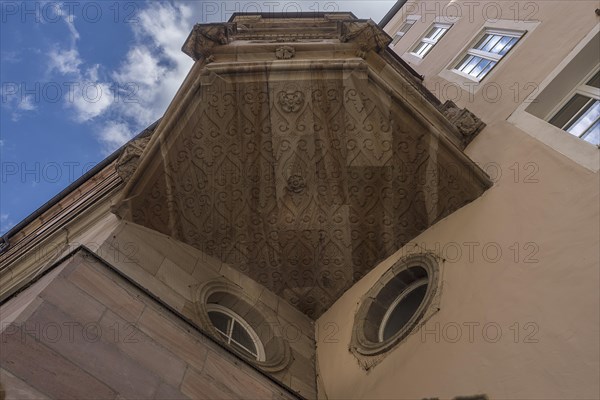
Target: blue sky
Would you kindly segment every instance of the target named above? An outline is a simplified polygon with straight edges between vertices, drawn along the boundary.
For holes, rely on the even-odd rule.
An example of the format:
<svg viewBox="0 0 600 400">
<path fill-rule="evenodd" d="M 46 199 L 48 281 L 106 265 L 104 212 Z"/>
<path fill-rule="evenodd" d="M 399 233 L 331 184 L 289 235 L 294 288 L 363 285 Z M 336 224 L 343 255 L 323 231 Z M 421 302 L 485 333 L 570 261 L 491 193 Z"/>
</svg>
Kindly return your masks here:
<svg viewBox="0 0 600 400">
<path fill-rule="evenodd" d="M 179 50 L 195 23 L 225 21 L 236 11 L 254 12 L 259 11 L 352 11 L 360 18 L 371 18 L 378 22 L 393 5 L 396 0 L 378 1 L 146 1 L 0 1 L 0 235 L 5 232 L 162 115 L 191 66 L 193 62 Z"/>
</svg>

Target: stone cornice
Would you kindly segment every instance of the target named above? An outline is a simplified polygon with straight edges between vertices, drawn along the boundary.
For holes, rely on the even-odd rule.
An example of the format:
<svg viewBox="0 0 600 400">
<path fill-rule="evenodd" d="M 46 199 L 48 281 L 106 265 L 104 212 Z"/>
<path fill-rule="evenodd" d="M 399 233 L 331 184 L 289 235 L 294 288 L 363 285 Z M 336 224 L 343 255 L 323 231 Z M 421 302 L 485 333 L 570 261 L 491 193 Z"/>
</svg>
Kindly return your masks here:
<svg viewBox="0 0 600 400">
<path fill-rule="evenodd" d="M 47 257 L 58 250 L 57 247 L 61 244 L 68 244 L 70 235 L 75 234 L 67 229 L 71 222 L 76 221 L 82 214 L 99 205 L 122 186 L 122 181 L 115 169 L 115 161 L 82 184 L 74 191 L 60 200 L 51 208 L 30 223 L 10 238 L 10 246 L 0 256 L 0 279 L 1 285 L 0 298 L 4 297 L 10 289 L 16 287 L 31 273 L 31 269 L 39 268 Z M 56 240 L 57 235 L 67 237 Z M 15 265 L 19 270 L 15 271 Z"/>
<path fill-rule="evenodd" d="M 217 47 L 227 45 L 235 41 L 254 41 L 262 43 L 292 43 L 302 41 L 336 40 L 340 43 L 353 43 L 357 48 L 356 53 L 364 58 L 369 51 L 379 52 L 387 48 L 392 38 L 371 20 L 345 19 L 348 15 L 325 15 L 319 18 L 267 19 L 260 16 L 238 16 L 232 22 L 215 24 L 196 24 L 182 48 L 183 52 L 188 55 L 196 61 L 211 61 Z"/>
</svg>

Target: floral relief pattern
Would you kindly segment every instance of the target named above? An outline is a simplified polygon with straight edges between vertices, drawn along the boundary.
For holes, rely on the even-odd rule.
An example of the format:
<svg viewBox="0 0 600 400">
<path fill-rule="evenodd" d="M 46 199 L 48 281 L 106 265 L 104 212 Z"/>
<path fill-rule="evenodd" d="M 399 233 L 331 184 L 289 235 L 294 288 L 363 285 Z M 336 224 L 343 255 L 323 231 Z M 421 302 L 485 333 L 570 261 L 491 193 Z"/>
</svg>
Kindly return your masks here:
<svg viewBox="0 0 600 400">
<path fill-rule="evenodd" d="M 201 87 L 163 143 L 163 159 L 131 203 L 133 221 L 170 235 L 234 267 L 271 290 L 311 317 L 317 318 L 347 289 L 376 265 L 436 221 L 479 196 L 484 189 L 460 169 L 450 167 L 458 163 L 448 151 L 437 145 L 437 137 L 404 105 L 364 77 L 341 71 L 323 76 L 288 73 L 287 79 L 269 81 L 265 76 L 252 81 L 220 76 Z"/>
</svg>

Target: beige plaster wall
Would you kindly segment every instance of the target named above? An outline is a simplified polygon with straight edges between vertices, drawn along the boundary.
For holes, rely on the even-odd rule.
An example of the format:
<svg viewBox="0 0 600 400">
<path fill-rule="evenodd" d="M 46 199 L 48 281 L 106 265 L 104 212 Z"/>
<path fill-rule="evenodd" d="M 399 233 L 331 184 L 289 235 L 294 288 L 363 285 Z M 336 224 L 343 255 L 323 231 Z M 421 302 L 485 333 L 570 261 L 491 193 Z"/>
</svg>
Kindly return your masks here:
<svg viewBox="0 0 600 400">
<path fill-rule="evenodd" d="M 398 43 L 391 47 L 420 74 L 424 75 L 426 87 L 442 100 L 452 99 L 461 107 L 467 107 L 487 123 L 504 120 L 537 88 L 542 81 L 590 31 L 599 24 L 599 17 L 594 13 L 598 5 L 597 1 L 575 0 L 526 2 L 522 1 L 425 1 L 409 1 L 384 29 L 393 36 L 409 13 L 422 16 Z M 440 76 L 441 72 L 453 66 L 452 62 L 486 25 L 507 25 L 520 20 L 518 29 L 528 30 L 523 38 L 478 86 L 466 86 Z M 407 54 L 427 31 L 436 18 L 441 22 L 451 22 L 453 26 L 434 48 L 420 61 Z"/>
<path fill-rule="evenodd" d="M 494 177 L 497 182 L 483 196 L 433 226 L 376 268 L 347 292 L 317 322 L 317 355 L 321 398 L 337 399 L 362 398 L 379 399 L 452 398 L 458 395 L 487 394 L 490 399 L 590 399 L 599 397 L 599 273 L 599 175 L 581 167 L 506 122 L 489 125 L 468 148 L 468 154 Z M 395 261 L 412 249 L 414 242 L 447 259 L 441 267 L 443 284 L 439 311 L 419 330 L 390 352 L 383 361 L 368 373 L 361 369 L 348 349 L 354 317 L 360 298 Z"/>
</svg>

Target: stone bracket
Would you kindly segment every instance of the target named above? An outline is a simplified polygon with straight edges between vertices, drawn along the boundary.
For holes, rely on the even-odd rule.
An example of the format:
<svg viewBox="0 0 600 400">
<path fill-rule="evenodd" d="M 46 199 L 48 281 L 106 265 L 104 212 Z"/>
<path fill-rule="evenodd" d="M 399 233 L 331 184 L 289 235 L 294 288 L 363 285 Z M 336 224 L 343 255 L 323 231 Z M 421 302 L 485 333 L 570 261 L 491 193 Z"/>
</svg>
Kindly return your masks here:
<svg viewBox="0 0 600 400">
<path fill-rule="evenodd" d="M 370 50 L 377 52 L 386 49 L 393 39 L 372 21 L 368 20 L 369 21 L 344 21 L 340 22 L 340 42 L 344 43 L 348 42 L 355 43 L 358 47 L 359 56 L 363 59 Z"/>
<path fill-rule="evenodd" d="M 182 47 L 182 51 L 196 61 L 210 58 L 213 53 L 213 49 L 218 46 L 228 44 L 232 39 L 237 30 L 237 24 L 233 23 L 220 23 L 216 24 L 196 24 Z"/>
<path fill-rule="evenodd" d="M 457 129 L 459 134 L 458 138 L 462 145 L 463 150 L 478 134 L 487 125 L 474 114 L 466 108 L 462 109 L 457 106 L 454 102 L 448 100 L 439 107 L 440 111 Z"/>
<path fill-rule="evenodd" d="M 117 160 L 115 167 L 117 173 L 124 182 L 128 182 L 138 166 L 140 158 L 148 144 L 152 135 L 153 130 L 147 129 L 138 137 L 128 143 L 125 147 Z"/>
</svg>

